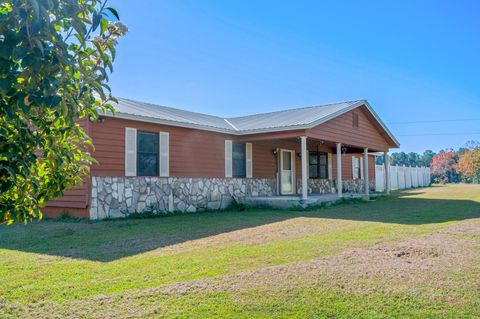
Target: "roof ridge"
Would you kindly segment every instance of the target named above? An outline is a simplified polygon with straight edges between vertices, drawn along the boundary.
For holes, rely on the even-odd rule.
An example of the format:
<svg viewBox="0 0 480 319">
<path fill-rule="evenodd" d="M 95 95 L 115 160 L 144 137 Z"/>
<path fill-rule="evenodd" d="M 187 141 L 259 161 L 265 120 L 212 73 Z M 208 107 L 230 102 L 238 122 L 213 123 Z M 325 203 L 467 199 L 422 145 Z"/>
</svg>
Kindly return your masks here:
<svg viewBox="0 0 480 319">
<path fill-rule="evenodd" d="M 297 107 L 291 108 L 275 111 L 266 112 L 240 116 L 234 117 L 232 117 L 224 118 L 230 120 L 234 119 L 238 119 L 248 117 L 260 115 L 265 115 L 284 112 L 296 110 L 301 110 L 327 106 L 336 105 L 344 103 L 357 103 L 363 101 L 367 101 L 364 99 L 361 99 L 357 100 L 352 100 L 333 103 L 323 104 L 310 106 L 302 107 Z"/>
<path fill-rule="evenodd" d="M 155 107 L 161 107 L 177 111 L 181 111 L 195 114 L 205 116 L 214 117 L 221 120 L 225 120 L 225 118 L 217 115 L 213 115 L 199 112 L 192 111 L 181 108 L 179 108 L 168 106 L 158 104 L 154 104 L 154 103 L 136 100 L 131 100 L 133 99 L 119 97 L 118 100 L 123 100 L 128 101 L 132 103 L 141 103 L 149 105 Z"/>
<path fill-rule="evenodd" d="M 149 102 L 134 100 L 127 98 L 119 97 L 118 100 L 125 100 L 134 103 L 143 103 L 151 106 L 167 108 L 173 110 L 178 110 L 204 116 L 214 117 L 225 121 L 233 119 L 237 119 L 247 117 L 260 115 L 264 115 L 289 111 L 307 109 L 319 107 L 323 107 L 333 105 L 345 103 L 354 103 L 362 101 L 366 101 L 365 99 L 351 100 L 331 103 L 315 105 L 303 107 L 296 107 L 275 111 L 265 112 L 239 116 L 231 117 L 225 117 L 198 112 L 187 110 L 180 108 L 151 103 Z M 228 124 L 232 125 L 231 123 Z"/>
</svg>

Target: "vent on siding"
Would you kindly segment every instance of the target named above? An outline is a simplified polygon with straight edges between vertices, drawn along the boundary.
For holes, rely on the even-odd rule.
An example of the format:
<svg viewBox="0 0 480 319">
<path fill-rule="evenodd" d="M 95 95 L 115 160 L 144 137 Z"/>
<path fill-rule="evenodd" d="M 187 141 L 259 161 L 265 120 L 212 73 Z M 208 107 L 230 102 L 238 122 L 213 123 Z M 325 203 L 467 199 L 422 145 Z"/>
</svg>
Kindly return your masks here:
<svg viewBox="0 0 480 319">
<path fill-rule="evenodd" d="M 359 126 L 359 118 L 358 113 L 354 112 L 351 114 L 353 114 L 352 123 L 353 127 L 358 128 Z"/>
</svg>

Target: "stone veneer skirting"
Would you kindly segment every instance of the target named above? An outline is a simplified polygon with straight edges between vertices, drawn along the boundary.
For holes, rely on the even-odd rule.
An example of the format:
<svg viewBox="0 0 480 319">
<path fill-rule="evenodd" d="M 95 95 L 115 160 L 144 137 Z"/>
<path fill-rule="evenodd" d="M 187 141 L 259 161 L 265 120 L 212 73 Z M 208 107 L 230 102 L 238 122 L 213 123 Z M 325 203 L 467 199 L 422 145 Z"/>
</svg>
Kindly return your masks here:
<svg viewBox="0 0 480 319">
<path fill-rule="evenodd" d="M 129 214 L 143 212 L 148 210 L 156 212 L 167 211 L 195 212 L 199 210 L 212 209 L 223 209 L 230 205 L 234 197 L 238 199 L 247 196 L 277 196 L 277 179 L 225 178 L 202 178 L 124 177 L 105 177 L 93 176 L 92 181 L 92 187 L 90 211 L 90 219 L 98 219 L 123 217 Z M 335 180 L 321 179 L 308 179 L 308 194 L 327 194 L 336 192 Z M 356 180 L 343 180 L 343 193 L 364 193 L 364 180 Z M 297 179 L 297 193 L 301 195 L 301 180 Z M 370 190 L 375 190 L 375 182 L 370 180 Z"/>
<path fill-rule="evenodd" d="M 309 179 L 307 183 L 308 187 L 308 194 L 327 194 L 336 192 L 336 180 L 324 179 Z M 351 179 L 347 180 L 342 180 L 342 189 L 343 193 L 364 193 L 364 180 L 360 179 Z M 301 179 L 297 179 L 297 194 L 302 194 Z M 370 191 L 375 191 L 375 181 L 370 180 L 369 182 L 370 188 L 369 186 Z"/>
<path fill-rule="evenodd" d="M 364 180 L 360 179 L 352 179 L 348 180 L 344 180 L 342 181 L 342 185 L 343 193 L 364 193 L 365 188 L 365 184 Z M 372 192 L 376 191 L 375 190 L 375 181 L 369 180 L 369 190 Z"/>
<path fill-rule="evenodd" d="M 194 212 L 198 210 L 213 209 L 222 209 L 231 204 L 233 197 L 240 198 L 246 196 L 271 196 L 276 194 L 277 184 L 275 179 L 216 178 L 194 178 L 130 177 L 103 177 L 93 176 L 92 181 L 92 188 L 90 212 L 90 219 L 102 219 L 112 217 L 123 217 L 133 212 L 154 211 L 171 211 Z"/>
<path fill-rule="evenodd" d="M 308 194 L 324 194 L 335 193 L 336 191 L 335 185 L 334 181 L 327 179 L 308 179 L 307 184 L 308 190 Z M 301 194 L 302 192 L 302 185 L 301 187 L 302 182 L 301 179 L 297 179 L 297 194 Z"/>
</svg>

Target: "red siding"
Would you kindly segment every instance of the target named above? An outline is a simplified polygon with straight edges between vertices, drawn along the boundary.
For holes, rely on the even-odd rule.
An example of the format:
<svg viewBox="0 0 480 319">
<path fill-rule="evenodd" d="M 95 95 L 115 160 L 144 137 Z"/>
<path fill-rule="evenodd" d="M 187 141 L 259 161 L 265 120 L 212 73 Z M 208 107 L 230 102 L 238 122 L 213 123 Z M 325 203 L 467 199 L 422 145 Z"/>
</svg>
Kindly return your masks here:
<svg viewBox="0 0 480 319">
<path fill-rule="evenodd" d="M 131 127 L 140 130 L 156 132 L 170 132 L 170 176 L 179 177 L 224 177 L 224 167 L 225 139 L 234 139 L 226 134 L 149 123 L 111 118 L 107 118 L 105 123 L 92 123 L 92 137 L 95 147 L 94 157 L 99 162 L 91 168 L 92 176 L 125 176 L 124 164 L 125 160 L 125 127 Z"/>
<path fill-rule="evenodd" d="M 359 108 L 352 111 L 348 112 L 307 131 L 307 135 L 311 137 L 328 141 L 337 142 L 351 146 L 359 147 L 360 148 L 367 147 L 372 151 L 387 151 L 391 147 L 385 138 L 384 133 L 379 130 L 377 126 L 369 117 L 366 110 L 363 108 Z M 359 122 L 359 127 L 353 127 L 353 113 L 358 114 Z"/>
</svg>

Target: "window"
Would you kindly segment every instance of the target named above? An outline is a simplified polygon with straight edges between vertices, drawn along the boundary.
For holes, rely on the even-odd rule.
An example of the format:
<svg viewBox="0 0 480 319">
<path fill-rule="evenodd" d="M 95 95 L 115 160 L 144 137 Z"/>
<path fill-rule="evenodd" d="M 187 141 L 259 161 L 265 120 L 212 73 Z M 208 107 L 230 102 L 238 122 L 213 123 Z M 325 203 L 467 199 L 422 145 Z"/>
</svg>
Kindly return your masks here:
<svg viewBox="0 0 480 319">
<path fill-rule="evenodd" d="M 327 179 L 328 177 L 328 154 L 323 152 L 309 152 L 309 178 L 314 178 Z"/>
<path fill-rule="evenodd" d="M 246 145 L 243 143 L 232 143 L 232 177 L 246 177 Z"/>
<path fill-rule="evenodd" d="M 159 176 L 159 137 L 158 133 L 138 131 L 137 136 L 137 176 Z"/>
<path fill-rule="evenodd" d="M 318 159 L 318 152 L 309 152 L 309 178 L 319 178 Z"/>
<path fill-rule="evenodd" d="M 353 156 L 352 159 L 352 175 L 353 179 L 363 179 L 362 169 L 363 163 L 361 157 L 357 157 Z"/>
<path fill-rule="evenodd" d="M 352 121 L 352 125 L 354 128 L 358 128 L 359 126 L 359 117 L 357 113 L 355 112 L 352 113 L 353 116 Z"/>
</svg>

